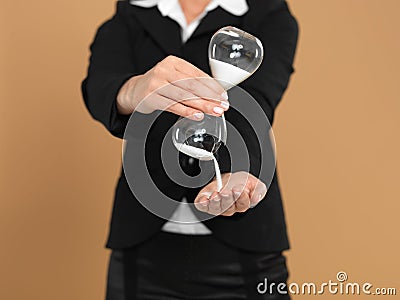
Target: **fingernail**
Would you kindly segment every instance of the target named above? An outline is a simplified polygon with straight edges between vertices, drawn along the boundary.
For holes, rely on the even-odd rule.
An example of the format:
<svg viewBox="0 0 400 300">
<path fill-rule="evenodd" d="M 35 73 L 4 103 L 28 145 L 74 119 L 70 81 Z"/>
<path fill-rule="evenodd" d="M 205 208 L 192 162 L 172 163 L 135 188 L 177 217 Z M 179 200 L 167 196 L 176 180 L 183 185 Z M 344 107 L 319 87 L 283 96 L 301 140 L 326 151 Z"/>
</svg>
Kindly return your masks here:
<svg viewBox="0 0 400 300">
<path fill-rule="evenodd" d="M 195 118 L 200 119 L 204 118 L 203 117 L 203 113 L 199 112 L 194 114 Z"/>
<path fill-rule="evenodd" d="M 234 195 L 236 199 L 240 197 L 241 193 L 242 192 L 236 192 L 238 191 L 234 192 Z"/>
<path fill-rule="evenodd" d="M 228 98 L 228 94 L 226 91 L 221 94 L 221 95 L 224 100 L 228 100 L 229 96 Z"/>
<path fill-rule="evenodd" d="M 229 107 L 229 102 L 223 101 L 221 101 L 221 105 L 223 108 L 228 109 Z"/>
<path fill-rule="evenodd" d="M 200 204 L 202 207 L 206 207 L 208 204 L 208 202 L 204 201 L 202 202 L 200 202 Z"/>
<path fill-rule="evenodd" d="M 258 201 L 261 201 L 262 199 L 262 194 L 259 194 L 258 199 Z"/>
<path fill-rule="evenodd" d="M 213 110 L 216 114 L 221 114 L 225 111 L 220 107 L 214 107 Z"/>
</svg>

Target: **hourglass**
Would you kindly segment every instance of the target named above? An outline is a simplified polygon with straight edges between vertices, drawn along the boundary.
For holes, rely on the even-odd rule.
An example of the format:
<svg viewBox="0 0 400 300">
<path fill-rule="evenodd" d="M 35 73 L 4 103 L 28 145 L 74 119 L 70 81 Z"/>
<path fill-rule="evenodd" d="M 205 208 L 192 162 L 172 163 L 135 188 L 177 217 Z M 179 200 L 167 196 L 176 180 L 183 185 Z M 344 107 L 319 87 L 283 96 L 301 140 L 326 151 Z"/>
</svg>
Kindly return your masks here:
<svg viewBox="0 0 400 300">
<path fill-rule="evenodd" d="M 208 52 L 211 71 L 214 78 L 227 90 L 238 84 L 247 78 L 257 70 L 261 63 L 263 58 L 263 46 L 259 39 L 244 31 L 234 27 L 228 26 L 217 31 L 213 36 L 210 41 Z M 203 120 L 197 121 L 187 118 L 180 118 L 174 125 L 172 129 L 172 137 L 174 145 L 180 152 L 200 160 L 213 160 L 216 172 L 217 188 L 219 192 L 222 188 L 222 181 L 218 163 L 214 155 L 222 143 L 226 143 L 227 134 L 226 123 L 224 115 L 220 117 L 204 114 Z"/>
</svg>

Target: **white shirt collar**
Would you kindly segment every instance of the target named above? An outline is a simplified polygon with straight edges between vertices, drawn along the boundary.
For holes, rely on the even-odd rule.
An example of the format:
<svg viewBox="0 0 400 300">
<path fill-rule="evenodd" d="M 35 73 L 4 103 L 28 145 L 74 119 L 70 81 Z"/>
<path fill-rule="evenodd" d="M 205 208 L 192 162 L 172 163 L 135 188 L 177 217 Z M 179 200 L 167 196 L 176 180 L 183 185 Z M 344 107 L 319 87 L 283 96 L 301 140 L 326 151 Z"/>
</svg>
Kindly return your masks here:
<svg viewBox="0 0 400 300">
<path fill-rule="evenodd" d="M 143 7 L 149 8 L 157 5 L 158 9 L 163 17 L 167 16 L 176 21 L 180 25 L 182 42 L 184 43 L 188 40 L 195 30 L 199 24 L 202 18 L 210 11 L 218 7 L 219 6 L 228 12 L 234 15 L 239 16 L 245 14 L 248 10 L 248 8 L 246 0 L 211 0 L 203 12 L 198 16 L 189 24 L 186 23 L 186 19 L 179 3 L 179 0 L 130 0 L 130 4 Z"/>
<path fill-rule="evenodd" d="M 219 6 L 228 12 L 234 15 L 239 16 L 244 15 L 248 10 L 248 5 L 246 0 L 211 0 L 211 1 L 205 10 L 207 12 L 212 10 Z M 150 7 L 157 6 L 162 15 L 165 16 L 169 14 L 173 10 L 174 10 L 179 3 L 178 0 L 130 0 L 130 4 L 143 7 Z"/>
</svg>

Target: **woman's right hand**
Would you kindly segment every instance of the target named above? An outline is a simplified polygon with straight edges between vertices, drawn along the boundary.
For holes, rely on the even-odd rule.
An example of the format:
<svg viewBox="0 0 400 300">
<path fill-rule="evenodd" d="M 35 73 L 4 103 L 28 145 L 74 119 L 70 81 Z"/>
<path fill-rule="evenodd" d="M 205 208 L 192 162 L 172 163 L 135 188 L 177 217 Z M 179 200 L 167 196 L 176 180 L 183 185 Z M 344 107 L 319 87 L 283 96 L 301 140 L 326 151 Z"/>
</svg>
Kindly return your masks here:
<svg viewBox="0 0 400 300">
<path fill-rule="evenodd" d="M 147 114 L 157 110 L 165 110 L 181 116 L 197 120 L 202 120 L 204 113 L 216 116 L 222 115 L 229 107 L 228 97 L 226 92 L 222 86 L 214 79 L 190 63 L 180 58 L 173 56 L 168 56 L 147 72 L 145 74 L 132 77 L 122 86 L 117 97 L 117 103 L 118 111 L 122 114 L 129 114 L 135 111 Z"/>
</svg>

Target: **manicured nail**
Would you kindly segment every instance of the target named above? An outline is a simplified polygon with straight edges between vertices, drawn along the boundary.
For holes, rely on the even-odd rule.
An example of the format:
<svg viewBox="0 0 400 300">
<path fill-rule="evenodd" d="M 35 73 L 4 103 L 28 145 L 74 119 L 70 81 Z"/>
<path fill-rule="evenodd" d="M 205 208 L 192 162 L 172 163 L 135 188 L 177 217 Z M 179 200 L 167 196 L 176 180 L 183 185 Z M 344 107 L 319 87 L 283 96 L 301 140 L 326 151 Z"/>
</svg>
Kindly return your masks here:
<svg viewBox="0 0 400 300">
<path fill-rule="evenodd" d="M 221 101 L 221 105 L 223 108 L 228 109 L 229 107 L 229 102 L 223 101 Z"/>
<path fill-rule="evenodd" d="M 228 100 L 228 94 L 226 91 L 221 94 L 221 95 L 224 100 Z"/>
<path fill-rule="evenodd" d="M 214 107 L 213 110 L 216 114 L 223 114 L 224 110 L 220 107 Z"/>
<path fill-rule="evenodd" d="M 203 117 L 203 113 L 199 112 L 194 114 L 195 118 L 200 119 L 204 118 Z"/>
</svg>

